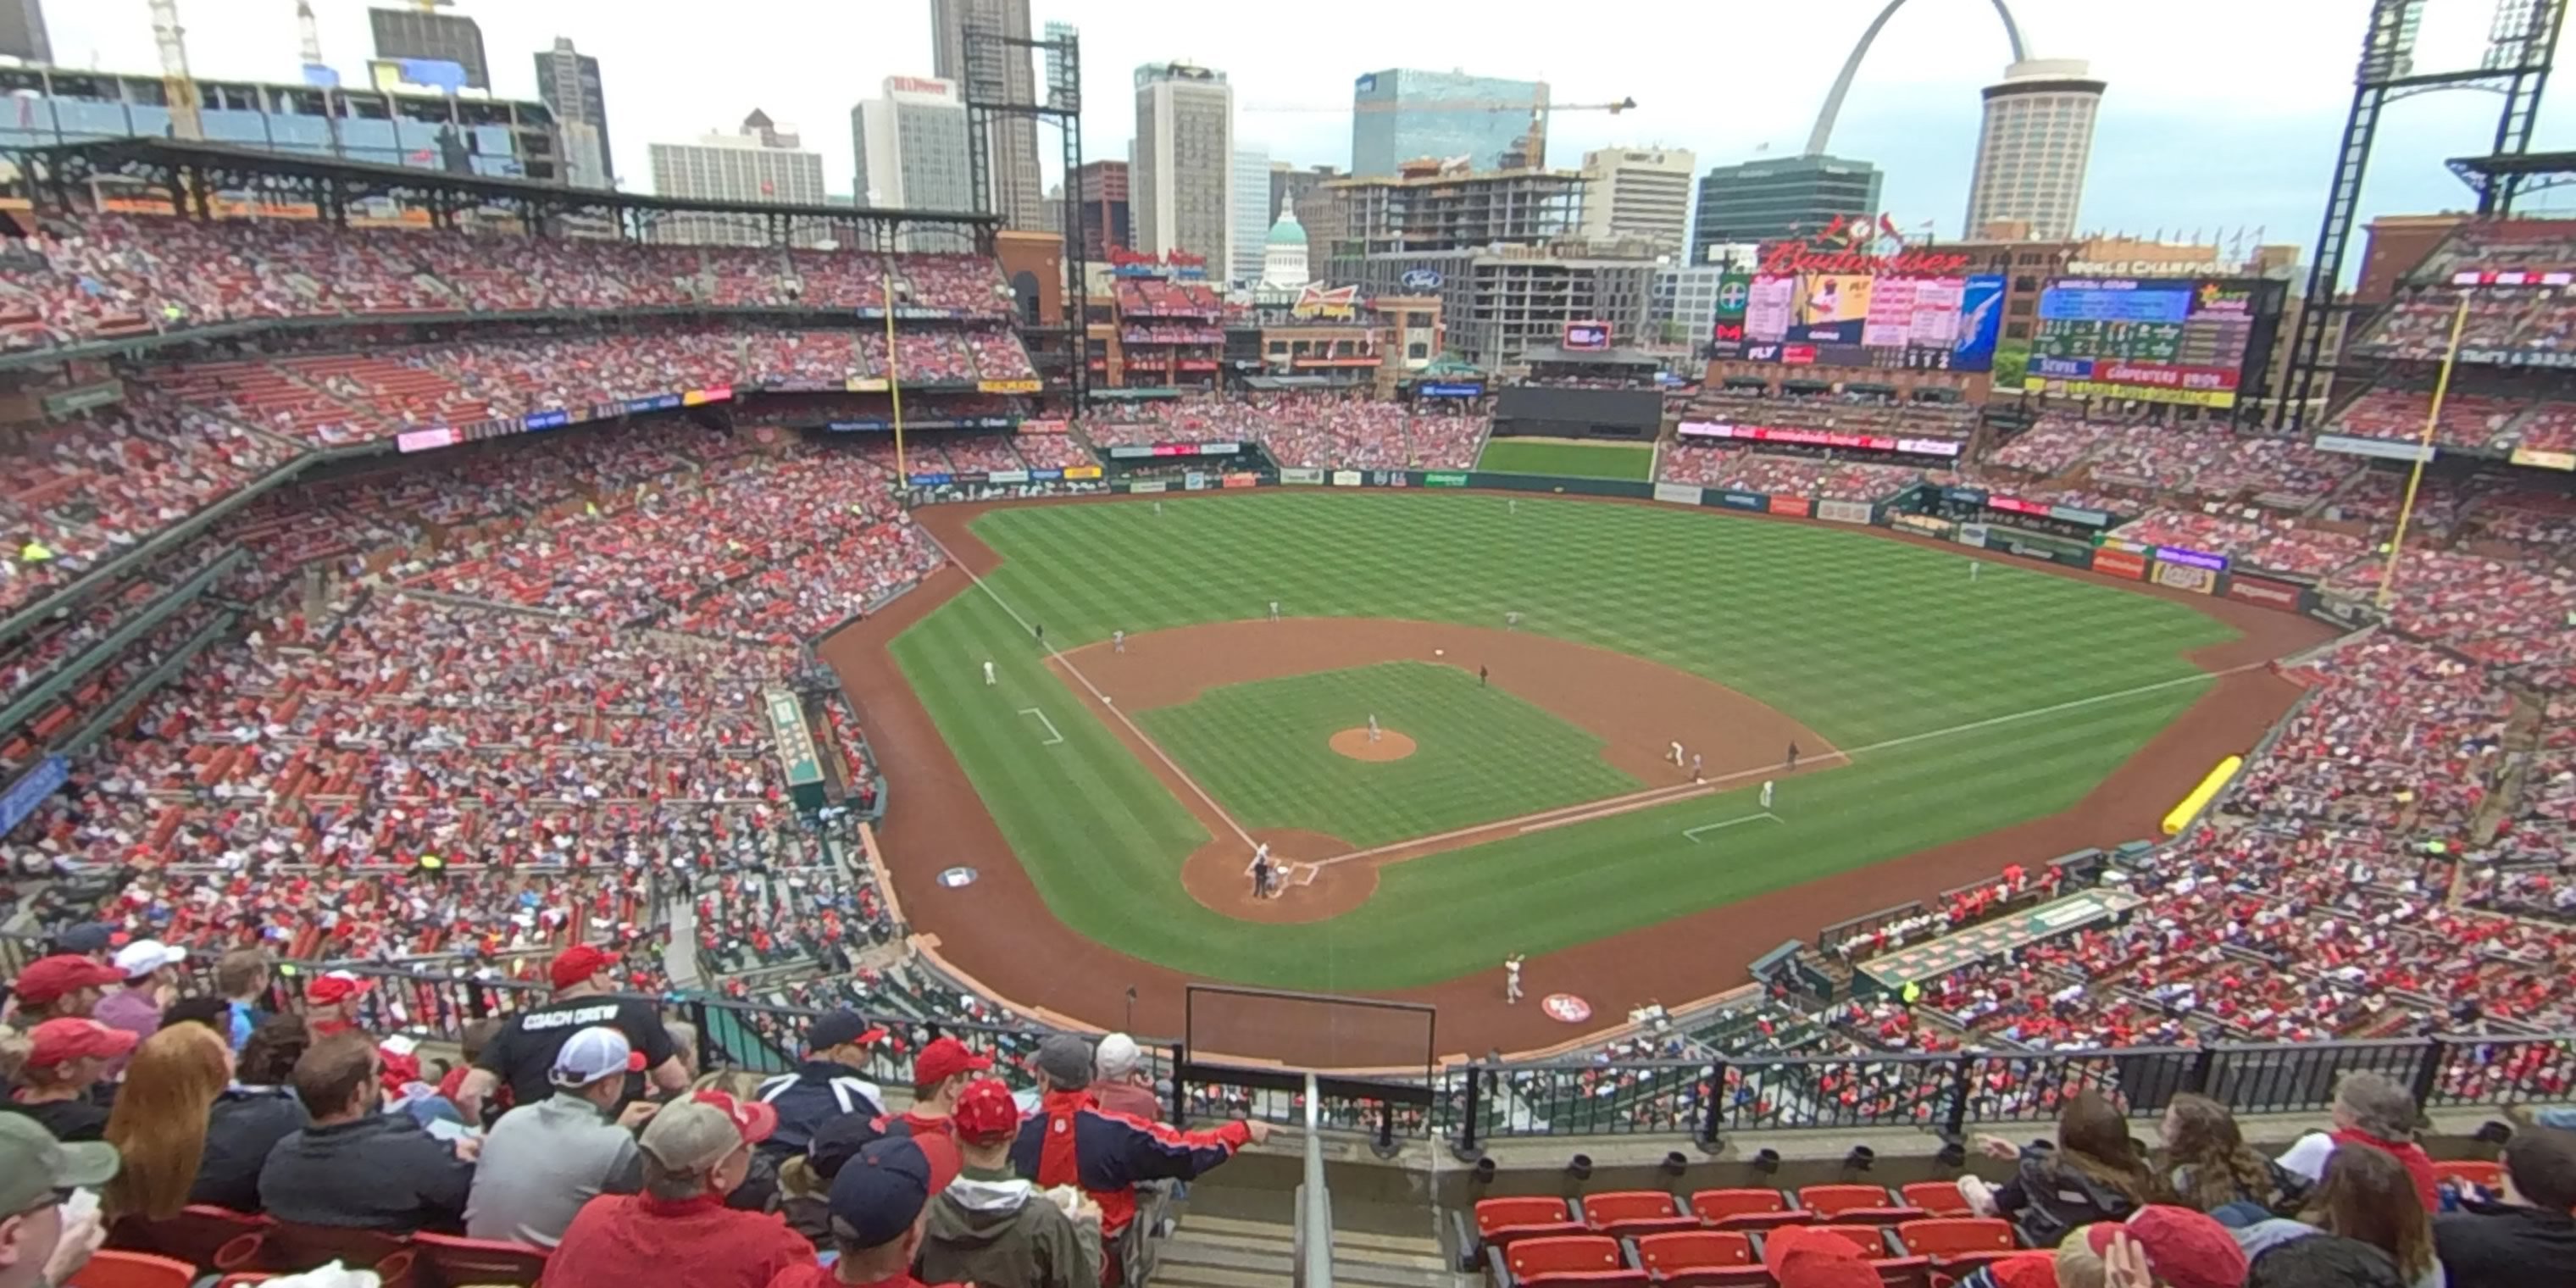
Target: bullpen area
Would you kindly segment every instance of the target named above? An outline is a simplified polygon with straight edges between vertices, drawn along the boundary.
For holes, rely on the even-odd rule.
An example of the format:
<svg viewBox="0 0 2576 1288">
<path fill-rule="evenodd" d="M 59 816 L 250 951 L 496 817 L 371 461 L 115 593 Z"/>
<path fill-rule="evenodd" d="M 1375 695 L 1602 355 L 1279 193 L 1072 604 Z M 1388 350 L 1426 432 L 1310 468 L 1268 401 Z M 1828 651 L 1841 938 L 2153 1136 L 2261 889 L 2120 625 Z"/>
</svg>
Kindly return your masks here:
<svg viewBox="0 0 2576 1288">
<path fill-rule="evenodd" d="M 2148 591 L 1863 530 L 1646 505 L 1491 495 L 1278 491 L 1218 496 L 924 509 L 918 517 L 963 563 L 827 643 L 886 765 L 891 805 L 880 839 L 908 920 L 956 968 L 1014 1003 L 1115 1027 L 1133 983 L 1136 1028 L 1177 1032 L 1183 978 L 1436 1002 L 1446 1050 L 1533 1049 L 1581 1035 L 1530 1004 L 1505 1004 L 1500 962 L 1522 953 L 1530 995 L 1580 995 L 1608 1023 L 1649 998 L 1677 1006 L 1737 980 L 1751 958 L 1824 925 L 2083 847 L 2145 837 L 2221 755 L 2248 749 L 2297 694 L 2265 664 L 2325 635 L 2314 623 L 2236 603 Z M 1255 855 L 1267 856 L 1279 879 L 1256 898 Z"/>
</svg>

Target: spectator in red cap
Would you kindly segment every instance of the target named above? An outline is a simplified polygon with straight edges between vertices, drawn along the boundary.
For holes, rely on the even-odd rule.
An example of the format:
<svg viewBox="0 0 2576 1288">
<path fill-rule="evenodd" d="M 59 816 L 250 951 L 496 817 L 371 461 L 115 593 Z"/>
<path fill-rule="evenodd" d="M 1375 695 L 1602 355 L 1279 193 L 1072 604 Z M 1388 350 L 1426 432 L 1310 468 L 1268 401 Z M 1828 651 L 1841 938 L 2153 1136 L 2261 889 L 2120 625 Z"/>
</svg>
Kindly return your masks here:
<svg viewBox="0 0 2576 1288">
<path fill-rule="evenodd" d="M 974 1053 L 955 1037 L 943 1035 L 924 1046 L 914 1059 L 914 1104 L 895 1119 L 913 1134 L 952 1134 L 951 1116 L 958 1097 L 979 1075 L 991 1069 L 992 1058 Z"/>
<path fill-rule="evenodd" d="M 373 987 L 368 981 L 350 972 L 332 971 L 315 977 L 307 986 L 305 992 L 307 1026 L 314 1038 L 318 1039 L 353 1030 L 357 1025 L 359 1000 Z"/>
<path fill-rule="evenodd" d="M 2084 1238 L 2096 1255 L 2113 1265 L 2112 1244 L 2123 1235 L 2139 1247 L 2156 1282 L 2166 1288 L 2242 1288 L 2248 1272 L 2248 1257 L 2234 1234 L 2210 1216 L 2172 1204 L 2144 1206 L 2124 1222 L 2099 1222 L 2083 1227 Z"/>
<path fill-rule="evenodd" d="M 36 1025 L 29 1035 L 30 1051 L 20 1075 L 20 1085 L 0 1108 L 35 1119 L 62 1142 L 102 1141 L 110 1113 L 96 1102 L 94 1091 L 111 1062 L 122 1060 L 137 1046 L 137 1036 L 87 1018 L 55 1018 Z"/>
<path fill-rule="evenodd" d="M 652 1087 L 673 1095 L 688 1088 L 688 1071 L 654 1004 L 644 998 L 612 996 L 619 956 L 597 945 L 581 944 L 557 954 L 548 968 L 554 995 L 548 1003 L 515 1014 L 486 1047 L 455 1095 L 458 1106 L 469 1122 L 480 1122 L 482 1101 L 503 1084 L 510 1088 L 514 1105 L 538 1105 L 553 1094 L 551 1077 L 558 1051 L 573 1033 L 602 1024 L 619 1030 L 642 1058 L 646 1074 L 628 1078 L 625 1088 L 627 1099 L 643 1094 L 642 1078 L 649 1077 Z"/>
<path fill-rule="evenodd" d="M 1765 1239 L 1764 1262 L 1778 1288 L 1878 1288 L 1880 1277 L 1858 1245 L 1832 1230 L 1788 1227 L 1771 1232 Z"/>
<path fill-rule="evenodd" d="M 55 1018 L 88 1018 L 110 984 L 122 983 L 123 974 L 110 964 L 82 956 L 59 954 L 38 959 L 21 970 L 12 984 L 11 994 L 20 1028 L 32 1028 Z"/>
<path fill-rule="evenodd" d="M 881 1088 L 857 1075 L 866 1069 L 870 1048 L 887 1034 L 852 1010 L 840 1009 L 818 1016 L 807 1029 L 807 1056 L 795 1072 L 766 1079 L 758 1087 L 757 1098 L 777 1111 L 778 1129 L 762 1149 L 780 1159 L 802 1152 L 825 1122 L 854 1113 L 872 1121 L 884 1118 Z"/>
<path fill-rule="evenodd" d="M 1067 1212 L 1010 1169 L 1009 1150 L 1019 1130 L 1020 1114 L 1009 1088 L 990 1078 L 968 1083 L 956 1096 L 949 1123 L 963 1162 L 959 1177 L 932 1199 L 917 1268 L 929 1278 L 1029 1288 L 1089 1288 L 1100 1283 L 1100 1244 L 1096 1230 L 1084 1231 Z"/>
<path fill-rule="evenodd" d="M 763 1288 L 782 1271 L 814 1263 L 813 1247 L 775 1215 L 727 1208 L 725 1199 L 750 1173 L 753 1149 L 776 1128 L 776 1114 L 768 1105 L 708 1091 L 662 1107 L 639 1137 L 643 1191 L 635 1195 L 603 1195 L 586 1204 L 567 1227 L 544 1273 L 549 1288 L 632 1288 L 653 1284 L 687 1285 L 691 1288 Z"/>
<path fill-rule="evenodd" d="M 832 1267 L 810 1264 L 787 1268 L 769 1281 L 770 1288 L 929 1288 L 912 1273 L 921 1249 L 931 1201 L 955 1179 L 959 1165 L 953 1144 L 943 1135 L 889 1136 L 871 1143 L 845 1165 L 832 1184 L 830 1199 L 832 1241 L 839 1257 Z"/>
</svg>

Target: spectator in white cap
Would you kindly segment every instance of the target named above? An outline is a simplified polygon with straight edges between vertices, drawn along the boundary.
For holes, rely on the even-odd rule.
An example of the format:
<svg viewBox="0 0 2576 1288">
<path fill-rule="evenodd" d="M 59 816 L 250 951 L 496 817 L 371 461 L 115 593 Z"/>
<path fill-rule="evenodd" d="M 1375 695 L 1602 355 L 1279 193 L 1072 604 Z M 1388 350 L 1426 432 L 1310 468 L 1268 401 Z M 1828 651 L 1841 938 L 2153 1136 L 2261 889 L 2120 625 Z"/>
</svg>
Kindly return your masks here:
<svg viewBox="0 0 2576 1288">
<path fill-rule="evenodd" d="M 1155 1092 L 1150 1071 L 1145 1069 L 1141 1050 L 1131 1037 L 1123 1033 L 1111 1033 L 1101 1038 L 1095 1053 L 1096 1076 L 1093 1085 L 1094 1096 L 1101 1109 L 1151 1122 L 1160 1121 L 1162 1105 Z"/>
<path fill-rule="evenodd" d="M 178 984 L 177 967 L 187 959 L 186 949 L 154 940 L 134 940 L 115 952 L 111 963 L 124 975 L 123 988 L 103 998 L 92 1011 L 92 1017 L 108 1026 L 133 1033 L 139 1043 L 160 1028 L 164 1009 L 176 995 Z M 121 1073 L 125 1062 L 119 1059 L 107 1072 L 110 1080 Z"/>
<path fill-rule="evenodd" d="M 634 1194 L 641 1190 L 643 1170 L 634 1130 L 652 1117 L 658 1105 L 639 1101 L 618 1112 L 627 1074 L 641 1071 L 642 1060 L 619 1029 L 601 1026 L 576 1031 L 557 1052 L 549 1078 L 555 1091 L 549 1099 L 506 1112 L 485 1137 L 465 1215 L 469 1237 L 553 1248 L 581 1207 L 600 1194 Z"/>
</svg>

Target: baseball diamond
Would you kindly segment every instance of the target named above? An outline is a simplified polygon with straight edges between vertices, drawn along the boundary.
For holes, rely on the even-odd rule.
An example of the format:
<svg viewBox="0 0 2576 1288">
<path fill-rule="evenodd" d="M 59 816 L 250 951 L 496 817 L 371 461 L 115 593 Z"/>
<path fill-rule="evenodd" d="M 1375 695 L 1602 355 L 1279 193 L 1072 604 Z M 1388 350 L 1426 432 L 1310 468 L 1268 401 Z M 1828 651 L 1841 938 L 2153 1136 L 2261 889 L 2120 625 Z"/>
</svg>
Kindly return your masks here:
<svg viewBox="0 0 2576 1288">
<path fill-rule="evenodd" d="M 1787 938 L 1996 870 L 2144 837 L 2217 756 L 2248 749 L 2297 694 L 2267 663 L 2327 636 L 2325 626 L 2246 606 L 2035 567 L 1988 567 L 1971 583 L 1961 554 L 1889 533 L 1624 503 L 1467 494 L 1272 492 L 1174 501 L 929 507 L 919 517 L 960 564 L 822 646 L 875 730 L 891 791 L 924 804 L 888 815 L 884 848 L 908 916 L 952 966 L 1018 1005 L 1079 1018 L 1119 1018 L 1126 985 L 1138 984 L 1137 1024 L 1176 1019 L 1181 978 L 1436 1002 L 1445 1048 L 1530 1050 L 1566 1039 L 1565 1026 L 1502 998 L 1497 964 L 1522 952 L 1530 991 L 1581 993 L 1611 1018 L 1650 999 L 1685 1002 Z M 1414 756 L 1372 765 L 1333 754 L 1329 740 L 1371 718 L 1416 741 Z M 1245 872 L 1260 842 L 1301 879 L 1257 901 Z M 935 872 L 962 862 L 986 874 L 970 888 L 941 888 Z"/>
</svg>

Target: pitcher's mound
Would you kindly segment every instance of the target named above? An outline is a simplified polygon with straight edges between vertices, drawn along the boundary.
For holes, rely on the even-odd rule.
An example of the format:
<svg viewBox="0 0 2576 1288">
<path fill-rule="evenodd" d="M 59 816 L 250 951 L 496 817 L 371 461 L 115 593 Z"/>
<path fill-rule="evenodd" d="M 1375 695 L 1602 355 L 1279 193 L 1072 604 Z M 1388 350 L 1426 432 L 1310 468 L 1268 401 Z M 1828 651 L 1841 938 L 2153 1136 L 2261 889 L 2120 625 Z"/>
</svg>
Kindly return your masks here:
<svg viewBox="0 0 2576 1288">
<path fill-rule="evenodd" d="M 1415 753 L 1417 743 L 1408 736 L 1392 730 L 1381 729 L 1378 741 L 1371 742 L 1367 728 L 1357 728 L 1336 732 L 1328 741 L 1333 751 L 1347 757 L 1366 762 L 1383 762 L 1403 759 Z"/>
</svg>

